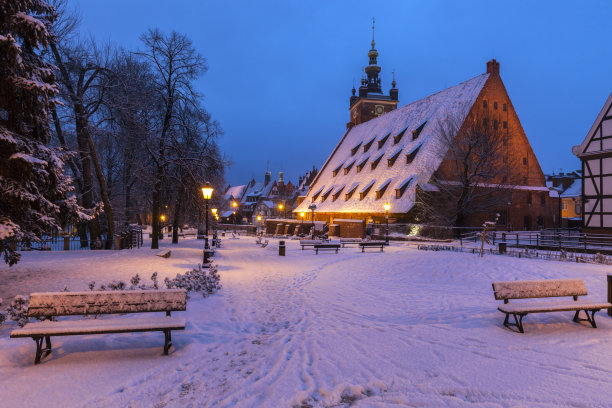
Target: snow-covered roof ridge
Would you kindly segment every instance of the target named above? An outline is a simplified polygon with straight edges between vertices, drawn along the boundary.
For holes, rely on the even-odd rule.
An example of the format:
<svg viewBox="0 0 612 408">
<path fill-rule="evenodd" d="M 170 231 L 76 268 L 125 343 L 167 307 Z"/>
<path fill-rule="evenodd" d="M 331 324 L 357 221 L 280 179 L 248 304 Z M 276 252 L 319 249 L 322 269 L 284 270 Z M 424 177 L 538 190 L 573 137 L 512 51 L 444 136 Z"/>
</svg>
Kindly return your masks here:
<svg viewBox="0 0 612 408">
<path fill-rule="evenodd" d="M 466 117 L 490 75 L 485 73 L 416 101 L 368 121 L 355 126 L 346 132 L 311 185 L 310 191 L 317 192 L 324 186 L 352 186 L 356 183 L 363 187 L 367 187 L 375 180 L 382 182 L 391 179 L 393 183 L 406 180 L 409 175 L 416 175 L 417 182 L 427 182 L 433 173 L 439 166 L 448 147 L 438 138 L 437 125 L 451 114 L 461 120 Z M 387 188 L 381 195 L 369 190 L 364 196 L 354 195 L 347 200 L 322 200 L 321 196 L 309 193 L 304 201 L 296 208 L 296 212 L 305 211 L 313 202 L 312 197 L 316 197 L 317 212 L 383 212 L 384 203 L 390 201 L 397 212 L 408 212 L 414 204 L 414 193 L 417 183 L 411 183 L 398 199 L 393 188 Z M 406 155 L 416 150 L 420 146 L 412 158 L 407 159 Z"/>
</svg>

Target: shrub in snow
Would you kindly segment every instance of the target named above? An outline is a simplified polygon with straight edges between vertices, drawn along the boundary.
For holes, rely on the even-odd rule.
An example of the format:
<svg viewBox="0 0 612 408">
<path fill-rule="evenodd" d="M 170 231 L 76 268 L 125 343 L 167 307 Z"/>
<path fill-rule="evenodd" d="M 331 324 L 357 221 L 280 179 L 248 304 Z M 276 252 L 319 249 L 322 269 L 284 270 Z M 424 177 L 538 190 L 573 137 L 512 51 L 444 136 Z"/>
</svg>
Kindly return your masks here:
<svg viewBox="0 0 612 408">
<path fill-rule="evenodd" d="M 11 304 L 7 310 L 9 316 L 11 320 L 16 321 L 20 327 L 23 327 L 29 320 L 27 316 L 28 306 L 28 300 L 27 296 L 18 295 L 12 300 Z"/>
<path fill-rule="evenodd" d="M 2 325 L 2 324 L 6 319 L 6 315 L 4 313 L 0 312 L 0 325 Z M 0 306 L 1 306 L 3 302 L 2 298 L 0 298 Z"/>
<path fill-rule="evenodd" d="M 221 289 L 220 277 L 217 272 L 217 269 L 212 265 L 208 268 L 202 268 L 199 264 L 198 267 L 191 270 L 183 274 L 179 274 L 173 279 L 166 278 L 164 282 L 167 288 L 180 288 L 184 289 L 188 292 L 202 292 L 203 297 L 216 292 L 217 290 Z"/>
</svg>

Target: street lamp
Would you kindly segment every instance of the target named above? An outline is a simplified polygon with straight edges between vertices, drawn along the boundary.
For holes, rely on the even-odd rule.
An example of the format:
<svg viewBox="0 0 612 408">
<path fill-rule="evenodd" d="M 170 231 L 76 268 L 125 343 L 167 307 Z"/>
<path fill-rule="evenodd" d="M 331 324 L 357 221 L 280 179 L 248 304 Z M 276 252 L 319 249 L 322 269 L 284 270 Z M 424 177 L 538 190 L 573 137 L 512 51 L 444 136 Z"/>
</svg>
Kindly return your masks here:
<svg viewBox="0 0 612 408">
<path fill-rule="evenodd" d="M 213 224 L 213 240 L 212 244 L 214 248 L 215 247 L 217 246 L 217 234 L 216 227 L 217 229 L 217 224 L 215 221 Z M 217 214 L 218 209 L 216 208 L 212 208 L 211 211 L 212 215 L 213 213 L 213 217 L 216 221 L 218 219 Z"/>
<path fill-rule="evenodd" d="M 165 222 L 166 218 L 166 216 L 162 214 L 160 217 L 160 222 L 161 220 L 159 231 L 159 235 L 160 239 L 163 239 L 163 223 Z"/>
<path fill-rule="evenodd" d="M 207 181 L 202 189 L 203 197 L 205 201 L 206 207 L 205 242 L 203 257 L 203 266 L 205 267 L 208 262 L 208 252 L 209 248 L 208 235 L 208 204 L 212 196 L 213 192 L 213 187 Z"/>
<path fill-rule="evenodd" d="M 261 228 L 261 223 L 262 217 L 261 215 L 257 215 L 256 220 L 257 218 L 257 229 L 260 230 Z"/>
<path fill-rule="evenodd" d="M 316 208 L 316 204 L 312 203 L 308 208 L 309 209 L 312 211 L 312 238 L 314 241 L 315 229 L 314 216 L 314 212 Z"/>
<path fill-rule="evenodd" d="M 284 207 L 285 206 L 281 203 L 280 202 L 278 206 L 279 210 L 279 215 L 280 217 L 280 212 L 283 211 Z M 284 218 L 284 215 L 283 216 Z"/>
<path fill-rule="evenodd" d="M 388 246 L 389 242 L 389 216 L 390 204 L 388 201 L 384 206 L 384 208 L 386 212 L 386 243 Z"/>
<path fill-rule="evenodd" d="M 236 210 L 238 206 L 238 203 L 236 201 L 232 201 L 233 212 L 234 218 L 234 224 L 237 224 L 236 215 Z"/>
</svg>

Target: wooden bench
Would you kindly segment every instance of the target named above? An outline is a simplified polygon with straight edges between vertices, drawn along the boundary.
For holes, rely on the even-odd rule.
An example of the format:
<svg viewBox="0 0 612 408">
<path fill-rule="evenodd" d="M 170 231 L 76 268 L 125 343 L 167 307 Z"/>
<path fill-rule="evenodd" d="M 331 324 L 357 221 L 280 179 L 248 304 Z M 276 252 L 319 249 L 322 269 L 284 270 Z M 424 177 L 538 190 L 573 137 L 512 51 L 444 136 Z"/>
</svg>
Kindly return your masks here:
<svg viewBox="0 0 612 408">
<path fill-rule="evenodd" d="M 300 240 L 301 249 L 304 250 L 305 247 L 313 247 L 316 245 L 321 244 L 324 242 L 321 240 Z"/>
<path fill-rule="evenodd" d="M 365 253 L 365 248 L 380 248 L 380 251 L 383 252 L 383 250 L 386 245 L 385 241 L 365 241 L 359 243 L 359 247 L 361 247 L 363 253 L 364 251 Z"/>
<path fill-rule="evenodd" d="M 340 244 L 331 244 L 327 243 L 325 244 L 314 244 L 315 253 L 318 254 L 319 250 L 335 250 L 336 255 L 337 254 L 340 248 Z"/>
<path fill-rule="evenodd" d="M 186 292 L 182 289 L 163 290 L 104 291 L 43 293 L 31 293 L 29 300 L 28 317 L 37 318 L 45 317 L 50 320 L 28 323 L 24 327 L 11 331 L 10 338 L 31 337 L 36 343 L 35 364 L 39 364 L 42 356 L 51 353 L 51 336 L 60 336 L 117 333 L 156 331 L 162 331 L 165 337 L 164 354 L 167 355 L 171 344 L 171 330 L 185 330 L 185 318 L 171 317 L 171 311 L 186 311 Z M 166 316 L 127 319 L 123 318 L 97 319 L 51 321 L 51 318 L 60 316 L 113 314 L 124 313 L 143 313 L 145 312 L 166 312 Z M 43 337 L 46 344 L 42 347 Z"/>
<path fill-rule="evenodd" d="M 542 280 L 524 281 L 496 282 L 492 284 L 496 300 L 504 300 L 504 304 L 499 306 L 498 310 L 505 314 L 504 326 L 508 327 L 512 326 L 517 327 L 520 333 L 524 333 L 522 321 L 525 316 L 530 313 L 539 313 L 569 311 L 575 311 L 573 321 L 588 321 L 593 328 L 597 328 L 594 317 L 597 311 L 612 307 L 611 303 L 595 302 L 587 302 L 579 300 L 578 296 L 587 296 L 587 291 L 582 279 L 565 279 L 563 280 Z M 508 303 L 510 299 L 550 298 L 553 297 L 573 297 L 573 300 L 540 302 Z M 579 317 L 580 310 L 586 313 L 586 319 Z M 511 314 L 514 318 L 514 323 L 508 322 Z"/>
<path fill-rule="evenodd" d="M 340 243 L 342 247 L 343 248 L 344 248 L 348 246 L 353 246 L 357 247 L 363 241 L 342 241 L 342 239 Z"/>
</svg>

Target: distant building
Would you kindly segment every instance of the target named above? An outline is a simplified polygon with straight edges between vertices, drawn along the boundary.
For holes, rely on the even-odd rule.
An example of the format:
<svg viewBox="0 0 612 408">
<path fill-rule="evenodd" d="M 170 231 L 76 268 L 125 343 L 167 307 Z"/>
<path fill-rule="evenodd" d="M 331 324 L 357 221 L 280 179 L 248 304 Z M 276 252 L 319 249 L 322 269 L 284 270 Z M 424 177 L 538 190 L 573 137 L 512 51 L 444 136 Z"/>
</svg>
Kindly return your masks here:
<svg viewBox="0 0 612 408">
<path fill-rule="evenodd" d="M 367 221 L 383 222 L 385 218 L 384 203 L 390 203 L 390 215 L 396 222 L 414 222 L 417 194 L 431 189 L 430 180 L 434 174 L 448 177 L 448 183 L 454 183 L 450 169 L 454 166 L 445 153 L 438 126 L 449 117 L 458 118 L 461 128 L 484 114 L 492 119 L 483 126 L 498 129 L 504 136 L 504 162 L 498 165 L 506 169 L 505 175 L 494 182 L 506 186 L 507 196 L 499 206 L 492 211 L 471 216 L 465 224 L 478 226 L 500 214 L 499 223 L 510 228 L 528 230 L 559 225 L 559 203 L 558 192 L 547 187 L 543 173 L 518 118 L 499 74 L 499 63 L 494 60 L 487 62 L 487 72 L 469 80 L 397 109 L 397 90 L 394 83 L 389 97 L 382 95 L 378 75 L 380 68 L 376 63 L 377 52 L 373 43 L 368 55 L 370 64 L 366 68 L 367 79 L 363 80 L 359 96 L 352 94 L 350 107 L 351 118 L 346 131 L 311 184 L 307 196 L 299 202 L 295 212 L 311 214 L 311 205 L 315 204 L 314 219 L 332 223 L 337 219 L 360 219 Z M 490 185 L 480 185 L 480 190 L 487 190 Z M 384 109 L 376 109 L 377 104 L 381 104 Z"/>
<path fill-rule="evenodd" d="M 561 227 L 578 228 L 582 227 L 582 179 L 581 174 L 577 171 L 569 173 L 560 172 L 559 174 L 546 175 L 547 185 L 549 188 L 553 188 L 559 192 L 561 201 Z"/>
<path fill-rule="evenodd" d="M 582 161 L 582 196 L 583 200 L 582 213 L 582 222 L 583 232 L 590 233 L 612 233 L 612 93 L 611 93 L 586 136 L 581 144 L 573 147 L 572 151 Z"/>
</svg>

